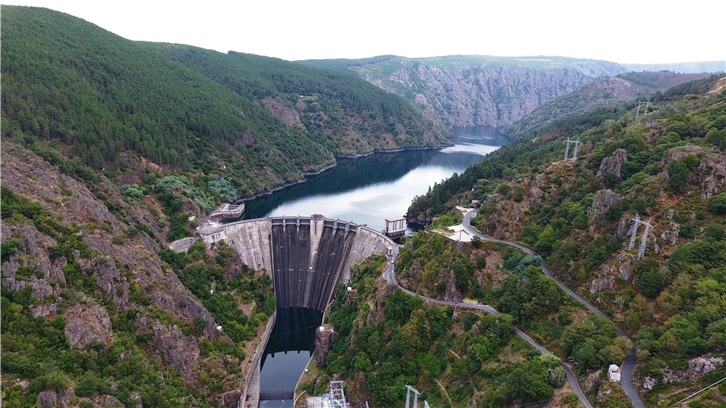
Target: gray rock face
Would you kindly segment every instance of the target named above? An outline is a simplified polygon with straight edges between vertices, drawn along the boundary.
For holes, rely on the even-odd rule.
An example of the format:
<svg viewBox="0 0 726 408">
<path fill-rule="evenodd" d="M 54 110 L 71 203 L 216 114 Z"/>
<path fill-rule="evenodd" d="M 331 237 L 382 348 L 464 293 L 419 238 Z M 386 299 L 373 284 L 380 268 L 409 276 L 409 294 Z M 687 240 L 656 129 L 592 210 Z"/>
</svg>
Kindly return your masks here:
<svg viewBox="0 0 726 408">
<path fill-rule="evenodd" d="M 332 343 L 335 333 L 332 328 L 328 327 L 321 327 L 316 330 L 315 347 L 314 356 L 315 360 L 318 365 L 323 364 L 327 364 L 327 356 L 330 346 Z"/>
<path fill-rule="evenodd" d="M 121 275 L 113 260 L 109 257 L 94 259 L 91 266 L 94 268 L 94 277 L 98 286 L 108 294 L 112 294 L 117 305 L 122 306 L 128 303 L 129 289 L 129 284 Z"/>
<path fill-rule="evenodd" d="M 45 408 L 54 407 L 58 405 L 58 396 L 56 392 L 51 390 L 45 390 L 41 391 L 36 399 L 36 404 L 41 406 Z"/>
<path fill-rule="evenodd" d="M 166 363 L 175 366 L 182 377 L 189 380 L 194 377 L 196 367 L 199 361 L 199 347 L 196 338 L 185 336 L 177 326 L 155 325 L 152 329 L 154 340 L 158 343 L 162 358 Z"/>
<path fill-rule="evenodd" d="M 600 165 L 597 175 L 599 176 L 607 171 L 614 173 L 617 177 L 621 177 L 621 170 L 622 164 L 626 162 L 628 157 L 627 152 L 623 149 L 617 149 L 613 154 L 613 156 L 603 158 Z"/>
<path fill-rule="evenodd" d="M 620 201 L 620 196 L 616 193 L 609 189 L 600 191 L 595 195 L 591 208 L 588 209 L 588 216 L 593 219 L 604 214 L 615 204 Z"/>
<path fill-rule="evenodd" d="M 698 357 L 688 360 L 688 369 L 676 371 L 666 368 L 663 374 L 663 382 L 667 383 L 689 381 L 694 381 L 703 376 L 714 371 L 723 365 L 725 361 L 723 357 L 711 357 L 707 355 L 706 356 Z"/>
<path fill-rule="evenodd" d="M 265 108 L 284 123 L 289 126 L 305 130 L 306 129 L 304 125 L 300 120 L 298 112 L 291 108 L 286 106 L 279 100 L 271 98 L 265 98 L 263 101 Z"/>
<path fill-rule="evenodd" d="M 384 70 L 366 67 L 354 67 L 359 76 L 387 91 L 398 94 L 422 110 L 426 117 L 439 121 L 448 127 L 458 127 L 478 125 L 505 126 L 531 112 L 544 103 L 561 95 L 579 88 L 590 82 L 597 77 L 613 75 L 625 71 L 616 64 L 599 61 L 555 62 L 546 58 L 527 58 L 499 61 L 482 57 L 465 57 L 446 57 L 438 60 L 428 59 L 415 60 L 402 58 L 387 62 L 395 71 L 391 74 L 383 74 Z"/>
<path fill-rule="evenodd" d="M 610 266 L 604 265 L 601 271 L 601 275 L 597 278 L 592 281 L 590 288 L 590 292 L 594 294 L 604 290 L 608 290 L 614 288 L 614 277 L 609 274 L 611 270 Z"/>
<path fill-rule="evenodd" d="M 82 348 L 95 341 L 106 342 L 111 336 L 112 332 L 111 321 L 106 311 L 98 305 L 92 304 L 77 304 L 72 306 L 66 311 L 65 316 L 66 320 L 65 335 L 69 340 L 71 349 Z"/>
</svg>

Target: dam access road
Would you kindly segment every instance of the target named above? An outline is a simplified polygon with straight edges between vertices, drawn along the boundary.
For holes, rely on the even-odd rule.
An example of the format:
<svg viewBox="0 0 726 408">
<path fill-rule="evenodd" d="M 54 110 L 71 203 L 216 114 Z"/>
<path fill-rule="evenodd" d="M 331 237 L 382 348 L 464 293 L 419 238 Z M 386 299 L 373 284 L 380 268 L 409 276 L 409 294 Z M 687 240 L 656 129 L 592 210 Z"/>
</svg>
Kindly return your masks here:
<svg viewBox="0 0 726 408">
<path fill-rule="evenodd" d="M 621 368 L 621 384 L 623 389 L 635 408 L 646 408 L 640 397 L 632 383 L 632 373 L 637 361 L 636 353 L 634 349 L 630 349 Z M 470 209 L 465 213 L 462 225 L 465 230 L 470 234 L 484 240 L 496 242 L 519 249 L 531 256 L 538 256 L 535 252 L 528 248 L 520 244 L 495 238 L 481 233 L 473 228 L 470 222 L 471 218 L 476 216 L 477 212 L 475 209 Z M 546 263 L 542 260 L 541 267 L 544 274 L 553 280 L 562 290 L 589 310 L 595 314 L 609 319 L 606 315 L 553 276 L 549 268 Z M 626 337 L 623 331 L 616 326 L 618 337 Z"/>
<path fill-rule="evenodd" d="M 399 285 L 395 276 L 395 260 L 398 254 L 398 247 L 395 247 L 391 260 L 383 274 L 384 280 L 399 287 L 403 291 L 412 296 L 418 296 L 430 303 L 454 307 L 481 310 L 496 316 L 500 314 L 497 310 L 488 305 L 466 302 L 449 302 L 425 297 L 415 293 Z M 632 384 L 632 372 L 636 364 L 636 353 L 631 348 L 621 368 L 621 386 L 635 408 L 646 408 Z M 535 252 L 523 245 L 482 234 L 471 226 L 471 218 L 477 215 L 476 209 L 468 209 L 465 214 L 461 227 L 472 236 L 476 236 L 483 240 L 495 242 L 516 248 L 532 256 L 538 256 Z M 542 260 L 541 267 L 544 274 L 551 279 L 566 293 L 593 313 L 608 318 L 603 313 L 554 277 L 546 263 Z M 570 365 L 560 361 L 565 371 L 568 382 L 582 404 L 588 408 L 593 408 L 580 387 L 576 376 Z M 516 334 L 538 350 L 543 353 L 555 355 L 543 346 L 535 341 L 519 328 L 515 327 Z M 626 336 L 616 325 L 618 338 Z"/>
</svg>

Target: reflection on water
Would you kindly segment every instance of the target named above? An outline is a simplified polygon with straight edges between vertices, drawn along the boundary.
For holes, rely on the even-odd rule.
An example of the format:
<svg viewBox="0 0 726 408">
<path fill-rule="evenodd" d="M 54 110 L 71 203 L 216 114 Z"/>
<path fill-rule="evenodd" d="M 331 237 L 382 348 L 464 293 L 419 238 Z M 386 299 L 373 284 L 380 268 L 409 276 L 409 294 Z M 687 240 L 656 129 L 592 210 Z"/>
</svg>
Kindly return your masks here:
<svg viewBox="0 0 726 408">
<path fill-rule="evenodd" d="M 403 216 L 415 195 L 425 194 L 430 186 L 466 169 L 481 160 L 486 155 L 511 141 L 493 128 L 478 127 L 454 130 L 452 141 L 455 145 L 438 151 L 430 150 L 374 155 L 357 159 L 339 159 L 336 167 L 317 176 L 311 177 L 308 181 L 246 203 L 245 219 L 269 216 L 288 216 L 322 214 L 329 218 L 355 222 L 380 230 L 384 227 L 384 219 Z M 282 395 L 294 387 L 309 359 L 314 347 L 314 329 L 320 325 L 321 315 L 309 314 L 307 309 L 283 309 L 279 311 L 272 337 L 266 348 L 262 364 L 261 381 L 261 390 L 268 395 Z M 292 400 L 276 398 L 260 402 L 260 408 L 292 407 Z"/>
<path fill-rule="evenodd" d="M 502 135 L 495 128 L 478 127 L 472 128 L 455 129 L 451 139 L 456 145 L 437 151 L 417 151 L 374 155 L 358 159 L 340 159 L 336 167 L 310 179 L 306 182 L 246 203 L 245 218 L 255 218 L 267 216 L 307 216 L 318 213 L 330 218 L 350 221 L 380 230 L 384 227 L 384 219 L 398 217 L 405 214 L 413 198 L 426 192 L 430 186 L 449 177 L 454 173 L 461 173 L 468 167 L 478 162 L 487 154 L 508 143 L 510 139 Z"/>
</svg>

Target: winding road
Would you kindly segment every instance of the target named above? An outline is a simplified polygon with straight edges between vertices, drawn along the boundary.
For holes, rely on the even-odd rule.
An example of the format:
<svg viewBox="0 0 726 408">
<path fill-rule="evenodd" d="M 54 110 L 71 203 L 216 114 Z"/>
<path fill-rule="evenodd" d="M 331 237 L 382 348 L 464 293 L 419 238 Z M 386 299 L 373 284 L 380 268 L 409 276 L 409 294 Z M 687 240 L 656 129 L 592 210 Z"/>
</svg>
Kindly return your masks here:
<svg viewBox="0 0 726 408">
<path fill-rule="evenodd" d="M 449 302 L 425 297 L 415 293 L 399 285 L 395 276 L 395 260 L 398 254 L 398 247 L 394 247 L 394 252 L 382 277 L 388 282 L 396 285 L 403 291 L 412 296 L 418 296 L 430 303 L 447 306 L 481 310 L 496 316 L 500 315 L 498 311 L 490 306 L 466 302 Z M 637 361 L 635 350 L 630 350 L 621 368 L 621 386 L 635 408 L 646 408 L 632 384 L 632 372 Z M 479 237 L 480 239 L 499 243 L 519 249 L 532 256 L 537 255 L 534 251 L 520 244 L 499 239 L 482 234 L 473 228 L 470 223 L 471 218 L 476 216 L 476 210 L 468 210 L 464 216 L 462 226 L 470 235 Z M 566 293 L 595 314 L 607 318 L 604 313 L 595 307 L 554 277 L 546 263 L 542 260 L 541 267 L 544 274 L 551 279 Z M 560 360 L 562 365 L 565 370 L 568 382 L 582 404 L 587 408 L 593 408 L 580 387 L 576 376 L 571 367 Z M 555 355 L 535 341 L 520 329 L 515 327 L 516 334 L 542 353 Z M 625 337 L 624 333 L 616 326 L 618 337 Z"/>
<path fill-rule="evenodd" d="M 635 408 L 646 408 L 632 384 L 632 372 L 635 366 L 637 359 L 635 350 L 631 349 L 628 353 L 625 360 L 621 368 L 621 384 L 625 393 L 631 401 Z M 478 237 L 483 240 L 491 241 L 517 248 L 530 255 L 534 256 L 538 255 L 534 251 L 520 244 L 494 238 L 480 233 L 471 226 L 470 221 L 477 214 L 476 210 L 468 210 L 465 214 L 462 224 L 463 228 L 470 234 Z M 593 313 L 606 318 L 605 314 L 585 300 L 553 276 L 549 268 L 543 260 L 540 267 L 545 275 L 550 278 L 565 292 Z M 626 337 L 624 333 L 616 326 L 618 337 Z"/>
<path fill-rule="evenodd" d="M 495 316 L 500 314 L 497 310 L 488 305 L 484 305 L 476 303 L 462 302 L 449 302 L 425 297 L 415 293 L 399 285 L 395 277 L 395 262 L 398 252 L 398 247 L 394 247 L 394 253 L 389 262 L 386 269 L 383 274 L 383 278 L 389 283 L 397 285 L 399 289 L 412 296 L 417 296 L 423 299 L 429 303 L 438 305 L 481 310 Z M 567 380 L 574 393 L 576 394 L 580 402 L 587 408 L 593 408 L 580 387 L 579 383 L 576 376 L 571 367 L 560 360 L 561 364 L 565 371 Z M 542 353 L 551 355 L 559 360 L 559 358 L 525 333 L 515 326 L 515 330 L 516 334 Z"/>
</svg>

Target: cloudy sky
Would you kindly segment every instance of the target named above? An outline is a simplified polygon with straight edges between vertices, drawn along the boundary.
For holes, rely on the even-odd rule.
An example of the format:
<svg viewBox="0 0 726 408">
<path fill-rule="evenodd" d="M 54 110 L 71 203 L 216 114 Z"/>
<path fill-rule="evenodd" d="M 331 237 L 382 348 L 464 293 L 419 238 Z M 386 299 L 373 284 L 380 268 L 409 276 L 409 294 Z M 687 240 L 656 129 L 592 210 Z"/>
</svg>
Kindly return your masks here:
<svg viewBox="0 0 726 408">
<path fill-rule="evenodd" d="M 606 60 L 623 63 L 658 63 L 725 60 L 726 56 L 724 25 L 726 0 L 657 1 L 647 0 L 570 1 L 566 0 L 416 0 L 247 0 L 235 1 L 135 0 L 115 1 L 93 0 L 11 0 L 7 3 L 47 7 L 79 17 L 128 39 L 189 44 L 225 52 L 232 50 L 287 59 L 359 58 L 385 54 L 418 57 L 464 54 L 510 56 L 553 55 Z"/>
</svg>

